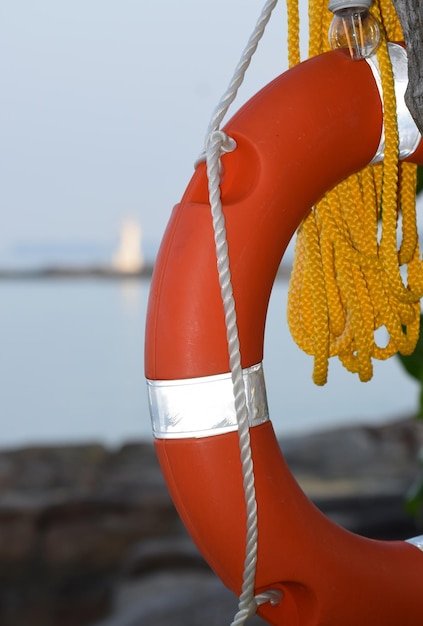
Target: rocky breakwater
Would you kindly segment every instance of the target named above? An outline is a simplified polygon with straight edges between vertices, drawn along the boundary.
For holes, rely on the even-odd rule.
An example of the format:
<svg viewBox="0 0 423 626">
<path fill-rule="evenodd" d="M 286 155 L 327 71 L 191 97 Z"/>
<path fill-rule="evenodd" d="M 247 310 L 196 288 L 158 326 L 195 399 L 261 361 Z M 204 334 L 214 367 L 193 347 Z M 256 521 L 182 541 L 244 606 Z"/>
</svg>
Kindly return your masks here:
<svg viewBox="0 0 423 626">
<path fill-rule="evenodd" d="M 175 626 L 220 625 L 229 623 L 236 607 L 236 598 L 222 586 L 204 562 L 183 529 L 169 497 L 150 443 L 133 443 L 112 451 L 100 445 L 30 448 L 0 452 L 0 625 L 5 626 Z M 419 533 L 404 511 L 404 495 L 418 473 L 418 453 L 423 441 L 422 423 L 412 420 L 403 420 L 380 427 L 357 427 L 286 439 L 281 445 L 292 470 L 304 490 L 329 517 L 355 532 L 378 538 L 405 538 Z M 263 623 L 257 617 L 249 623 Z"/>
<path fill-rule="evenodd" d="M 177 535 L 180 524 L 162 479 L 151 444 L 124 445 L 119 451 L 110 451 L 99 445 L 56 447 L 40 447 L 0 453 L 0 625 L 5 626 L 75 626 L 89 623 L 109 613 L 115 582 L 123 562 L 131 547 L 141 542 Z"/>
</svg>

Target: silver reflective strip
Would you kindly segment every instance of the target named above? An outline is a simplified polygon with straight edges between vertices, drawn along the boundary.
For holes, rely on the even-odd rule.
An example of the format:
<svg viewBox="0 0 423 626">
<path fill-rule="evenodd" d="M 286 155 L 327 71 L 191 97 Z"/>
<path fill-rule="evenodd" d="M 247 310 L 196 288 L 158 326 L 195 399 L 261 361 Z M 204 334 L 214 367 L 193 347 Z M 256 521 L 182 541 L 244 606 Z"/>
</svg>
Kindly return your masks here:
<svg viewBox="0 0 423 626">
<path fill-rule="evenodd" d="M 406 542 L 411 544 L 415 546 L 421 550 L 423 550 L 423 535 L 422 535 L 406 540 Z"/>
<path fill-rule="evenodd" d="M 408 84 L 408 66 L 406 50 L 398 44 L 388 43 L 389 56 L 391 60 L 395 82 L 395 89 L 397 112 L 397 118 L 399 137 L 399 153 L 400 159 L 404 159 L 414 153 L 420 143 L 421 137 L 420 133 L 408 109 L 404 99 L 405 92 Z M 376 55 L 373 55 L 366 60 L 371 68 L 383 103 L 382 95 L 383 93 L 379 66 Z M 373 164 L 380 162 L 384 159 L 385 139 L 384 129 L 382 127 L 382 133 L 380 143 L 376 153 L 371 162 Z"/>
<path fill-rule="evenodd" d="M 180 438 L 213 436 L 237 430 L 237 421 L 235 409 L 231 373 L 188 379 L 164 381 L 147 380 L 147 386 L 153 433 L 156 438 Z M 255 426 L 269 420 L 266 391 L 262 363 L 243 370 L 247 407 L 250 426 Z"/>
</svg>

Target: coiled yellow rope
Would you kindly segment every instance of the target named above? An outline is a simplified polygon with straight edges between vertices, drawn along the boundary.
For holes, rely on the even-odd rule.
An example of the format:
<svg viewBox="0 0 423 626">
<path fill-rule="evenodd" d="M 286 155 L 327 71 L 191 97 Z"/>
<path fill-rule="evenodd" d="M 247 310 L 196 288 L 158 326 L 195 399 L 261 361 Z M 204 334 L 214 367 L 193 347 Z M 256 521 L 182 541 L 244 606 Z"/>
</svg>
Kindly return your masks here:
<svg viewBox="0 0 423 626">
<path fill-rule="evenodd" d="M 382 41 L 377 53 L 382 80 L 385 134 L 385 157 L 383 163 L 368 167 L 344 181 L 328 193 L 313 209 L 298 230 L 293 268 L 288 299 L 288 321 L 292 336 L 301 349 L 314 357 L 313 381 L 321 386 L 327 382 L 329 357 L 337 356 L 348 370 L 359 375 L 361 381 L 369 381 L 373 374 L 372 359 L 387 359 L 398 351 L 403 354 L 412 354 L 418 340 L 420 321 L 420 299 L 423 294 L 423 268 L 420 256 L 415 210 L 416 166 L 398 160 L 398 137 L 394 83 L 386 41 L 402 41 L 401 28 L 391 0 L 377 0 L 371 11 L 381 25 Z M 332 15 L 327 8 L 327 0 L 309 0 L 309 57 L 330 50 L 327 35 Z M 292 65 L 299 62 L 298 0 L 288 0 L 288 44 L 289 60 Z M 382 328 L 386 329 L 382 346 L 376 341 L 375 332 Z"/>
</svg>

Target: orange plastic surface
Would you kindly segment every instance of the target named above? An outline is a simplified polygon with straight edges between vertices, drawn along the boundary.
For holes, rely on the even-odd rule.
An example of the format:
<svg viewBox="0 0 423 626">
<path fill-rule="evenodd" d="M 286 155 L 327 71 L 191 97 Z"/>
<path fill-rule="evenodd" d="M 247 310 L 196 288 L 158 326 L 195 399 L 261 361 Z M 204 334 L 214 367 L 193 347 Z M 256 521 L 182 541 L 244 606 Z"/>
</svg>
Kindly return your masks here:
<svg viewBox="0 0 423 626">
<path fill-rule="evenodd" d="M 272 285 L 284 251 L 298 225 L 316 201 L 328 190 L 351 173 L 359 170 L 371 161 L 379 145 L 382 123 L 382 113 L 378 90 L 367 62 L 352 62 L 341 50 L 311 59 L 281 75 L 252 98 L 228 123 L 224 130 L 237 141 L 237 149 L 223 157 L 224 175 L 222 190 L 233 286 L 236 303 L 243 368 L 261 362 L 266 313 Z M 214 241 L 208 198 L 205 164 L 201 164 L 197 169 L 179 205 L 174 209 L 157 258 L 152 283 L 147 317 L 145 362 L 146 376 L 151 379 L 177 379 L 221 373 L 229 370 L 225 328 L 216 268 Z"/>
<path fill-rule="evenodd" d="M 280 76 L 248 102 L 227 125 L 225 131 L 237 141 L 237 149 L 223 157 L 224 177 L 222 187 L 243 368 L 262 361 L 265 318 L 272 285 L 285 248 L 302 219 L 325 191 L 370 162 L 378 147 L 382 124 L 382 113 L 378 90 L 367 62 L 352 62 L 341 50 L 309 60 Z M 288 471 L 270 423 L 251 429 L 258 506 L 259 544 L 257 591 L 279 587 L 285 594 L 279 606 L 263 605 L 259 612 L 270 624 L 292 626 L 415 626 L 423 621 L 423 554 L 416 548 L 402 542 L 389 543 L 372 541 L 350 534 L 327 520 L 306 498 Z M 154 270 L 147 317 L 145 362 L 146 376 L 151 379 L 177 379 L 211 375 L 229 371 L 225 326 L 217 273 L 205 167 L 200 164 L 169 223 Z M 245 545 L 245 509 L 237 433 L 201 439 L 156 440 L 157 453 L 171 493 L 180 514 L 205 557 L 228 587 L 239 593 L 242 579 Z M 423 142 L 412 159 L 423 164 Z"/>
<path fill-rule="evenodd" d="M 282 589 L 284 597 L 278 606 L 263 605 L 258 612 L 268 623 L 280 626 L 415 626 L 422 622 L 423 608 L 422 582 L 423 578 L 423 554 L 415 547 L 403 542 L 384 542 L 365 539 L 342 529 L 327 519 L 305 496 L 291 475 L 281 453 L 271 425 L 267 423 L 250 430 L 255 470 L 259 532 L 256 588 L 258 592 L 268 589 Z M 245 512 L 237 433 L 200 439 L 156 440 L 156 449 L 175 504 L 191 535 L 216 573 L 237 595 L 240 591 L 245 547 Z"/>
</svg>

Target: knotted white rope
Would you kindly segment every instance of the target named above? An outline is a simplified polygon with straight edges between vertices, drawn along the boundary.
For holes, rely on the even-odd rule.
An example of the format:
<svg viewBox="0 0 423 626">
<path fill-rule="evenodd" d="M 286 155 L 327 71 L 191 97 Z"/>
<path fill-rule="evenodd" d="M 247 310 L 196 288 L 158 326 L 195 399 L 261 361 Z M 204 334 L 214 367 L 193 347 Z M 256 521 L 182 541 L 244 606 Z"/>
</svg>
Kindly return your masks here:
<svg viewBox="0 0 423 626">
<path fill-rule="evenodd" d="M 253 461 L 252 457 L 245 390 L 242 372 L 239 339 L 231 277 L 225 222 L 221 198 L 221 157 L 224 153 L 233 151 L 236 147 L 235 141 L 218 128 L 236 96 L 250 62 L 278 0 L 268 0 L 265 4 L 255 28 L 243 52 L 230 83 L 213 113 L 207 132 L 204 151 L 197 162 L 206 160 L 209 196 L 214 233 L 218 273 L 225 319 L 229 358 L 237 422 L 247 519 L 246 545 L 242 589 L 239 599 L 238 610 L 230 626 L 243 626 L 248 617 L 255 614 L 259 605 L 265 602 L 276 604 L 281 600 L 281 592 L 277 590 L 270 590 L 255 597 L 254 592 L 257 561 L 258 541 L 257 506 L 256 498 Z"/>
<path fill-rule="evenodd" d="M 195 167 L 199 162 L 204 161 L 208 143 L 213 132 L 219 129 L 222 122 L 230 106 L 237 96 L 238 91 L 244 80 L 245 74 L 250 64 L 259 42 L 263 35 L 266 27 L 269 21 L 273 10 L 277 4 L 278 0 L 267 0 L 261 12 L 260 16 L 236 67 L 231 80 L 227 88 L 213 112 L 208 127 L 205 140 L 205 147 L 203 152 L 195 163 Z"/>
</svg>

